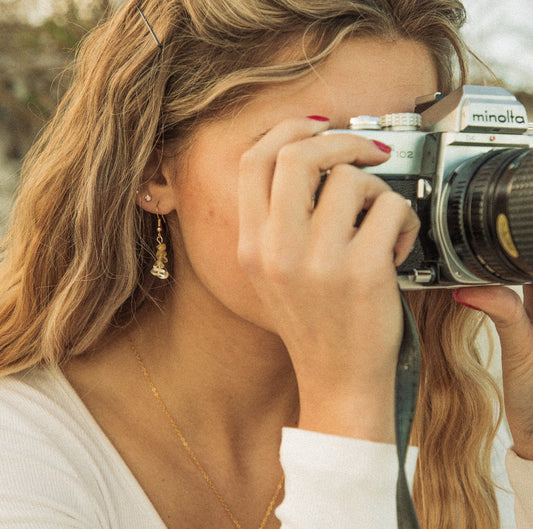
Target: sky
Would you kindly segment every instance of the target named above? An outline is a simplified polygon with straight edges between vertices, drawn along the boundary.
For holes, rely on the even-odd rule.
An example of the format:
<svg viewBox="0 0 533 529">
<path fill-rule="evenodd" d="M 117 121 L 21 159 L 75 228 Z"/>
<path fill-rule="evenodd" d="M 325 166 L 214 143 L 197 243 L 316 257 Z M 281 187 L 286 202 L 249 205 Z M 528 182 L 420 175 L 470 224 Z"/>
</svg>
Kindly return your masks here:
<svg viewBox="0 0 533 529">
<path fill-rule="evenodd" d="M 518 91 L 528 91 L 533 92 L 533 0 L 463 0 L 469 17 L 463 34 L 469 45 L 511 89 Z"/>
</svg>

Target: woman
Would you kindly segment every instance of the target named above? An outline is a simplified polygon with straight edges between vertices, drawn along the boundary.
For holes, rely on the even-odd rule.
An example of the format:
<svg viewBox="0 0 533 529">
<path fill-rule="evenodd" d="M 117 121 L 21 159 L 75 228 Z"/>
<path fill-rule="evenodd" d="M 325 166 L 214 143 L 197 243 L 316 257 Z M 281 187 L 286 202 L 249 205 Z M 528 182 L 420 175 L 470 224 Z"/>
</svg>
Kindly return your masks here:
<svg viewBox="0 0 533 529">
<path fill-rule="evenodd" d="M 175 1 L 128 2 L 88 38 L 77 61 L 77 75 L 56 116 L 26 161 L 23 183 L 6 240 L 0 279 L 1 442 L 3 452 L 0 519 L 8 527 L 280 527 L 275 512 L 284 527 L 394 527 L 396 522 L 394 490 L 396 473 L 393 421 L 394 375 L 403 329 L 395 266 L 403 261 L 416 237 L 419 221 L 404 199 L 359 167 L 379 165 L 390 157 L 390 147 L 355 136 L 319 135 L 328 128 L 344 126 L 351 115 L 412 111 L 416 97 L 440 90 L 446 92 L 464 79 L 464 51 L 458 32 L 465 16 L 461 4 L 453 0 L 350 1 L 250 0 L 246 2 Z M 528 353 L 533 329 L 520 302 L 504 289 L 463 291 L 422 293 L 410 297 L 423 345 L 422 386 L 412 442 L 420 448 L 413 493 L 422 527 L 497 528 L 500 524 L 489 459 L 498 421 L 494 414 L 499 394 L 472 346 L 481 314 L 461 305 L 475 306 L 492 316 L 503 340 L 506 408 L 515 443 L 513 481 L 525 477 L 533 455 L 530 435 L 533 368 Z M 313 199 L 323 171 L 330 172 L 317 204 Z M 353 230 L 353 220 L 363 208 L 369 211 L 359 229 Z M 412 475 L 418 453 L 413 447 L 406 463 Z M 454 61 L 459 58 L 462 79 L 453 80 Z"/>
</svg>

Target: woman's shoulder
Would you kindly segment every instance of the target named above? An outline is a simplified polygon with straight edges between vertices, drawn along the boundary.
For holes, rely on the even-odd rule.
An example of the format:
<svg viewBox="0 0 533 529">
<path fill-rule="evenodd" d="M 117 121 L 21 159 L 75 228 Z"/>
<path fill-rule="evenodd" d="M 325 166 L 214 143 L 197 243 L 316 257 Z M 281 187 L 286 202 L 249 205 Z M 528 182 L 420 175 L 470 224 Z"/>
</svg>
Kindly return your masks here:
<svg viewBox="0 0 533 529">
<path fill-rule="evenodd" d="M 73 437 L 81 437 L 79 423 L 70 400 L 64 389 L 60 371 L 56 369 L 34 369 L 3 377 L 0 381 L 0 449 L 2 456 L 0 463 L 0 524 L 4 518 L 17 520 L 23 526 L 32 518 L 39 521 L 47 519 L 59 527 L 71 517 L 81 523 L 83 519 L 97 527 L 103 527 L 98 521 L 88 480 L 79 472 L 84 458 L 79 442 L 73 442 Z M 76 464 L 76 456 L 82 460 Z"/>
<path fill-rule="evenodd" d="M 105 436 L 59 368 L 36 368 L 0 378 L 0 511 L 0 527 L 5 518 L 20 520 L 20 527 L 31 527 L 31 520 L 52 523 L 54 527 L 72 527 L 72 520 L 76 520 L 79 528 L 139 527 L 139 521 L 148 519 L 153 527 L 158 518 L 142 490 L 110 442 Z"/>
<path fill-rule="evenodd" d="M 57 437 L 66 430 L 73 431 L 79 425 L 74 408 L 74 403 L 66 391 L 65 380 L 60 370 L 56 368 L 35 368 L 0 378 L 0 440 L 5 448 L 6 437 L 16 437 L 19 441 L 32 439 L 41 441 Z M 74 418 L 74 422 L 65 420 L 67 417 Z"/>
<path fill-rule="evenodd" d="M 67 455 L 69 451 L 79 449 L 81 441 L 88 436 L 94 440 L 98 435 L 80 401 L 59 368 L 50 367 L 46 368 L 35 368 L 0 378 L 0 442 L 6 444 L 6 436 L 17 438 L 19 442 L 50 442 L 61 440 L 61 453 Z"/>
</svg>

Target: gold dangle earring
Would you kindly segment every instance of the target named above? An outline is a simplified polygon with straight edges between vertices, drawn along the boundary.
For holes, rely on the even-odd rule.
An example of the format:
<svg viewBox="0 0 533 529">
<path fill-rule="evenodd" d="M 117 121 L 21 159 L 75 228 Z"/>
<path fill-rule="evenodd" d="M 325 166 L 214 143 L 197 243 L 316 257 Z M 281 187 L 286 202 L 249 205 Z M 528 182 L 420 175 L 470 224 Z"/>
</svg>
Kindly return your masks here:
<svg viewBox="0 0 533 529">
<path fill-rule="evenodd" d="M 169 276 L 169 272 L 165 269 L 165 265 L 168 261 L 166 249 L 166 245 L 163 240 L 162 233 L 162 222 L 161 217 L 156 206 L 156 212 L 158 224 L 157 227 L 157 235 L 156 240 L 157 244 L 156 249 L 156 260 L 151 270 L 151 274 L 161 279 L 167 279 Z"/>
</svg>

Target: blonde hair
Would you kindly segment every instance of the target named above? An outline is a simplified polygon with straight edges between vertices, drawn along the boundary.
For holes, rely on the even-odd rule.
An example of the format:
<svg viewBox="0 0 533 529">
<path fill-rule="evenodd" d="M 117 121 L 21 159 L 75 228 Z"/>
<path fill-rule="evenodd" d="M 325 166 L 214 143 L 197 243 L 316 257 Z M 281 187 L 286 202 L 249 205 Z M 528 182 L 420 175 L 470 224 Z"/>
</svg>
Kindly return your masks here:
<svg viewBox="0 0 533 529">
<path fill-rule="evenodd" d="M 465 50 L 458 32 L 466 16 L 459 0 L 213 0 L 147 0 L 139 2 L 162 47 L 158 46 L 136 7 L 137 2 L 127 1 L 116 14 L 89 35 L 78 54 L 74 80 L 55 117 L 27 157 L 22 172 L 22 184 L 2 250 L 0 270 L 0 375 L 42 364 L 55 363 L 92 349 L 112 328 L 129 323 L 146 297 L 157 296 L 150 271 L 155 218 L 135 206 L 136 191 L 142 187 L 146 163 L 156 147 L 164 153 L 168 145 L 183 147 L 197 126 L 243 103 L 258 86 L 299 78 L 331 53 L 346 37 L 360 35 L 391 39 L 411 39 L 428 46 L 439 72 L 439 90 L 446 92 L 466 78 Z M 473 341 L 478 324 L 464 308 L 456 306 L 447 292 L 427 292 L 410 297 L 422 338 L 424 360 L 420 401 L 413 438 L 421 448 L 414 495 L 423 528 L 497 528 L 498 514 L 490 476 L 489 452 L 495 430 L 494 396 L 498 393 L 479 360 Z M 299 56 L 276 61 L 274 52 L 289 42 Z M 458 64 L 461 77 L 453 79 Z"/>
</svg>

